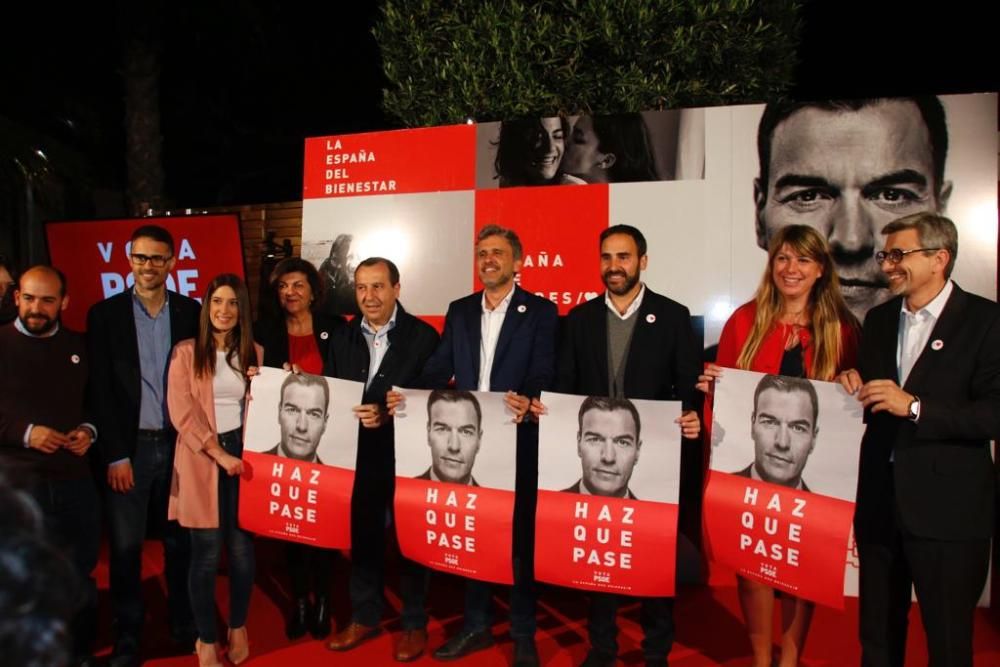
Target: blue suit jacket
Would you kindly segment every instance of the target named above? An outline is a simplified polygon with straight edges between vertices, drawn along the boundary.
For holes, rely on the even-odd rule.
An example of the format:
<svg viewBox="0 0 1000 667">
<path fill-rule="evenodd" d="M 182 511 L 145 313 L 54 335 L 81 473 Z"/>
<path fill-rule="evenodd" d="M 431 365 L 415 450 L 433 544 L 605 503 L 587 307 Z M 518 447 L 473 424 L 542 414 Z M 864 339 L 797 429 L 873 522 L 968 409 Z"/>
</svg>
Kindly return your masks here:
<svg viewBox="0 0 1000 667">
<path fill-rule="evenodd" d="M 494 356 L 489 390 L 503 392 L 510 390 L 529 397 L 537 397 L 543 389 L 549 389 L 555 377 L 555 351 L 558 316 L 556 305 L 516 286 L 500 332 Z M 438 347 L 426 364 L 417 386 L 428 388 L 445 388 L 453 377 L 456 389 L 474 391 L 479 384 L 482 301 L 482 292 L 477 292 L 453 302 L 449 305 L 442 337 Z"/>
</svg>

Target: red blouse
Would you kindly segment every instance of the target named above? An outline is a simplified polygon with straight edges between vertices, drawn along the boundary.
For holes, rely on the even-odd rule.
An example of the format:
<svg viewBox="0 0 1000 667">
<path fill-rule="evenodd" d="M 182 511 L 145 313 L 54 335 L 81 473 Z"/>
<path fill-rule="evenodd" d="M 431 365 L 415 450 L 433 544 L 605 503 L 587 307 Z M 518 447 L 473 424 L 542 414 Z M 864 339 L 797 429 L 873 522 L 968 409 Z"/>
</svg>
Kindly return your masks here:
<svg viewBox="0 0 1000 667">
<path fill-rule="evenodd" d="M 289 363 L 298 365 L 303 372 L 321 376 L 323 368 L 323 363 L 314 334 L 310 334 L 299 336 L 289 334 L 288 338 L 289 344 Z"/>
<path fill-rule="evenodd" d="M 723 367 L 735 368 L 742 349 L 752 329 L 756 312 L 756 303 L 751 301 L 742 305 L 734 312 L 725 325 L 720 338 L 715 363 Z M 772 374 L 779 374 L 790 326 L 778 324 L 765 336 L 749 370 Z M 842 346 L 841 355 L 836 372 L 856 367 L 859 342 L 857 330 L 848 323 L 841 323 L 841 334 Z M 803 362 L 807 378 L 812 372 L 813 350 L 810 331 L 804 329 L 798 332 L 803 351 Z"/>
</svg>

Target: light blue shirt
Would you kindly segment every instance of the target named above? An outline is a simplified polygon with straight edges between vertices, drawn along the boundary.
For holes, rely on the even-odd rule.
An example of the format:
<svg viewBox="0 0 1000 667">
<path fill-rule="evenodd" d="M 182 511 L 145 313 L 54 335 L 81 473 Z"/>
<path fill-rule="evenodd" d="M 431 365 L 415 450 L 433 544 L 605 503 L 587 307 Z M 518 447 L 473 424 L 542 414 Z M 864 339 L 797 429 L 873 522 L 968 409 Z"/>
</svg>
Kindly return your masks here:
<svg viewBox="0 0 1000 667">
<path fill-rule="evenodd" d="M 389 321 L 376 332 L 362 316 L 361 329 L 368 347 L 370 362 L 365 388 L 368 389 L 373 380 L 390 345 L 388 334 L 395 326 L 398 306 L 395 306 Z"/>
<path fill-rule="evenodd" d="M 151 316 L 133 288 L 132 295 L 133 313 L 136 329 L 140 366 L 141 388 L 141 398 L 139 420 L 139 429 L 156 430 L 163 429 L 166 423 L 165 389 L 167 368 L 171 346 L 171 328 L 169 302 L 169 291 L 163 306 L 155 317 Z"/>
</svg>

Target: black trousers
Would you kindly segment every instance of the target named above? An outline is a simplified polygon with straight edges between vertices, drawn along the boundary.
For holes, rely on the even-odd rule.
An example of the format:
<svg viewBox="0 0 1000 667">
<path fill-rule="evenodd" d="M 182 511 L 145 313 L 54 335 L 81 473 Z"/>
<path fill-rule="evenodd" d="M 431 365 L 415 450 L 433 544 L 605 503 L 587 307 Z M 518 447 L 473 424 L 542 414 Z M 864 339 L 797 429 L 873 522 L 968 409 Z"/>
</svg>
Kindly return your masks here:
<svg viewBox="0 0 1000 667">
<path fill-rule="evenodd" d="M 358 456 L 352 499 L 351 518 L 352 562 L 349 589 L 352 606 L 352 621 L 374 628 L 381 622 L 384 605 L 383 587 L 387 544 L 386 533 L 389 528 L 394 487 L 394 467 L 392 441 L 380 440 L 373 436 L 359 438 Z M 425 603 L 429 579 L 429 570 L 401 557 L 400 590 L 403 605 L 401 622 L 404 630 L 425 628 L 428 621 Z"/>
<path fill-rule="evenodd" d="M 641 598 L 640 622 L 644 635 L 641 646 L 644 660 L 650 662 L 666 661 L 672 646 L 675 630 L 673 618 L 674 598 L 661 597 Z M 608 657 L 617 656 L 618 650 L 617 637 L 618 633 L 617 614 L 620 605 L 631 599 L 617 594 L 593 593 L 591 599 L 588 626 L 590 641 L 593 649 Z"/>
<path fill-rule="evenodd" d="M 857 536 L 860 565 L 860 636 L 862 647 L 862 665 L 873 667 L 904 667 L 911 583 L 915 589 L 928 644 L 929 663 L 930 667 L 972 665 L 973 614 L 987 577 L 990 545 L 988 539 L 958 540 L 934 540 L 909 534 L 902 527 L 897 512 L 888 521 L 889 529 L 882 535 Z"/>
</svg>

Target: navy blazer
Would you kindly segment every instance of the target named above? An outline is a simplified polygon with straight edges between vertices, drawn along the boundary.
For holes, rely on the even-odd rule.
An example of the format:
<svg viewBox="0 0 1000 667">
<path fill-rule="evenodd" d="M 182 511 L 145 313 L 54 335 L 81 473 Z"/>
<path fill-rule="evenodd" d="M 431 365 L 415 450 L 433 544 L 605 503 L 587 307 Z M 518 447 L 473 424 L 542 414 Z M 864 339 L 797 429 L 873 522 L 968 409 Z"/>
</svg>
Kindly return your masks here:
<svg viewBox="0 0 1000 667">
<path fill-rule="evenodd" d="M 701 369 L 701 353 L 692 330 L 690 313 L 686 307 L 647 288 L 638 312 L 625 366 L 624 393 L 627 398 L 658 400 L 681 400 L 685 409 L 697 409 L 699 402 L 695 385 Z M 608 360 L 607 306 L 603 295 L 572 308 L 566 319 L 559 360 L 557 391 L 582 395 L 607 396 L 609 387 Z"/>
<path fill-rule="evenodd" d="M 138 429 L 141 398 L 141 380 L 139 355 L 131 289 L 92 305 L 87 315 L 87 340 L 90 359 L 90 375 L 88 385 L 88 402 L 95 419 L 99 434 L 97 447 L 105 464 L 134 456 Z M 171 330 L 171 347 L 181 340 L 196 337 L 201 307 L 197 301 L 173 292 L 168 292 Z M 165 415 L 164 429 L 173 429 Z M 167 370 L 163 370 L 165 388 Z"/>
<path fill-rule="evenodd" d="M 555 374 L 555 347 L 558 312 L 554 303 L 515 286 L 511 300 L 501 328 L 494 356 L 490 379 L 490 390 L 498 392 L 513 391 L 529 397 L 537 397 L 543 389 L 549 389 Z M 441 341 L 426 365 L 417 386 L 428 388 L 445 388 L 453 377 L 458 390 L 476 391 L 479 385 L 482 304 L 482 291 L 454 301 L 449 305 Z"/>
<path fill-rule="evenodd" d="M 855 520 L 855 530 L 859 541 L 880 541 L 888 535 L 894 511 L 905 530 L 916 537 L 944 540 L 987 538 L 993 533 L 996 472 L 989 451 L 989 441 L 1000 436 L 1000 308 L 995 302 L 964 292 L 956 285 L 902 389 L 921 398 L 921 413 L 917 423 L 886 413 L 865 412 L 866 430 L 862 441 Z M 896 354 L 902 296 L 870 309 L 864 323 L 858 369 L 863 381 L 890 379 L 898 382 Z"/>
</svg>

